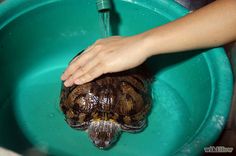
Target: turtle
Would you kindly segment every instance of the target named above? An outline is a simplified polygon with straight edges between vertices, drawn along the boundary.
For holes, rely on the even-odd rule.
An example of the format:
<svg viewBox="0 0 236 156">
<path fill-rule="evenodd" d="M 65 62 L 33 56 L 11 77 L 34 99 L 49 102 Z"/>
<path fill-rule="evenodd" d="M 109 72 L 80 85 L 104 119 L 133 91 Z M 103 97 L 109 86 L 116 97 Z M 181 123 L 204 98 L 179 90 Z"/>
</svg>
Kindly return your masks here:
<svg viewBox="0 0 236 156">
<path fill-rule="evenodd" d="M 151 106 L 150 87 L 149 88 L 151 80 L 142 64 L 141 66 L 122 72 L 105 74 L 90 82 L 80 85 L 74 85 L 70 87 L 66 87 L 62 84 L 60 103 L 60 107 L 65 116 L 65 120 L 69 126 L 75 129 L 87 131 L 91 140 L 95 146 L 101 149 L 106 149 L 111 147 L 118 139 L 122 131 L 132 133 L 141 132 L 147 126 L 147 117 L 150 111 Z"/>
</svg>

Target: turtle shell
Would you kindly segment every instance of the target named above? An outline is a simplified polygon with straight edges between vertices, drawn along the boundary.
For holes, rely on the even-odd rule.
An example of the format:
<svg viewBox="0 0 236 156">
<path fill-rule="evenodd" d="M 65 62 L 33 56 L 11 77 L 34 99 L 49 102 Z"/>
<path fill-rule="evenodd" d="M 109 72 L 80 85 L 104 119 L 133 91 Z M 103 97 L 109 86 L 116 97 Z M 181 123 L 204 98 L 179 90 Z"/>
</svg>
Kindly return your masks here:
<svg viewBox="0 0 236 156">
<path fill-rule="evenodd" d="M 65 116 L 67 122 L 71 127 L 79 129 L 86 129 L 91 121 L 98 120 L 112 120 L 120 124 L 122 129 L 126 131 L 137 131 L 144 127 L 146 116 L 150 110 L 151 104 L 149 89 L 150 79 L 143 65 L 136 68 L 122 72 L 105 74 L 96 79 L 91 82 L 81 85 L 74 85 L 70 87 L 66 87 L 62 85 L 60 106 Z"/>
</svg>

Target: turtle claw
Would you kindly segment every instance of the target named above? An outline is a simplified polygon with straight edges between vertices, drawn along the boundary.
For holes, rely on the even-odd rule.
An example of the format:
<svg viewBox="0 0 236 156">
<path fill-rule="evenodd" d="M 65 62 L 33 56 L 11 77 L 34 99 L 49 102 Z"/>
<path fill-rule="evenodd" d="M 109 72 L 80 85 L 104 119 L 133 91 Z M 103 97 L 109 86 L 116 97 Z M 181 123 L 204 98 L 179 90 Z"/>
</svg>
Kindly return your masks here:
<svg viewBox="0 0 236 156">
<path fill-rule="evenodd" d="M 86 123 L 88 122 L 80 123 L 76 121 L 71 119 L 65 118 L 65 120 L 69 126 L 75 129 L 80 130 L 84 130 L 88 128 L 88 123 Z"/>
<path fill-rule="evenodd" d="M 121 125 L 121 129 L 126 132 L 133 133 L 141 132 L 146 126 L 147 124 L 146 125 L 146 120 L 142 120 L 137 123 L 130 125 L 126 125 L 128 124 Z"/>
</svg>

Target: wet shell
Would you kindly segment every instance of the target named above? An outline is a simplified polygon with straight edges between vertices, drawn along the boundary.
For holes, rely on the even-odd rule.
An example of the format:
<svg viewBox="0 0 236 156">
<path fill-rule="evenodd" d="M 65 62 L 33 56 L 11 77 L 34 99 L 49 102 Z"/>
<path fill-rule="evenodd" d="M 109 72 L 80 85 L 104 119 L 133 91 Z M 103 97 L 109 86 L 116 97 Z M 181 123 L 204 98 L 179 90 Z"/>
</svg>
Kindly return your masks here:
<svg viewBox="0 0 236 156">
<path fill-rule="evenodd" d="M 142 65 L 134 69 L 118 73 L 106 74 L 98 78 L 93 81 L 79 86 L 75 85 L 71 87 L 66 87 L 62 84 L 61 98 L 60 105 L 61 109 L 65 115 L 66 120 L 70 126 L 79 129 L 86 129 L 92 120 L 113 120 L 120 124 L 122 129 L 126 131 L 136 131 L 143 126 L 146 117 L 150 109 L 151 105 L 149 90 L 150 79 L 146 71 Z"/>
</svg>

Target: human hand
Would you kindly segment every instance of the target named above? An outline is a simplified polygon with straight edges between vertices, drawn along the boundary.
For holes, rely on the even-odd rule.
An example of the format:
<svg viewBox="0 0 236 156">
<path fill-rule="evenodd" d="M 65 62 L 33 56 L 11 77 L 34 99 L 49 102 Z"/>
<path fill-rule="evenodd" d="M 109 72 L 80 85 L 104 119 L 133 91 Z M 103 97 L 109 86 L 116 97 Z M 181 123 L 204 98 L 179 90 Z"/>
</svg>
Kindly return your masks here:
<svg viewBox="0 0 236 156">
<path fill-rule="evenodd" d="M 223 0 L 218 0 L 207 6 L 170 23 L 160 26 L 135 36 L 129 37 L 121 37 L 117 36 L 99 40 L 86 50 L 79 56 L 74 59 L 64 73 L 61 78 L 64 82 L 65 86 L 72 86 L 74 83 L 79 85 L 90 81 L 105 73 L 117 72 L 129 69 L 139 65 L 152 55 L 189 51 L 195 49 L 200 49 L 219 46 L 236 40 L 236 33 L 235 29 L 236 21 L 236 0 L 228 0 L 227 3 Z"/>
<path fill-rule="evenodd" d="M 64 82 L 64 85 L 68 87 L 74 84 L 80 85 L 93 80 L 103 74 L 108 73 L 117 72 L 130 69 L 139 65 L 143 63 L 149 56 L 146 50 L 144 39 L 142 36 L 138 35 L 136 36 L 128 37 L 124 37 L 116 36 L 98 40 L 91 46 L 73 60 L 72 61 L 67 68 L 61 78 Z"/>
</svg>

